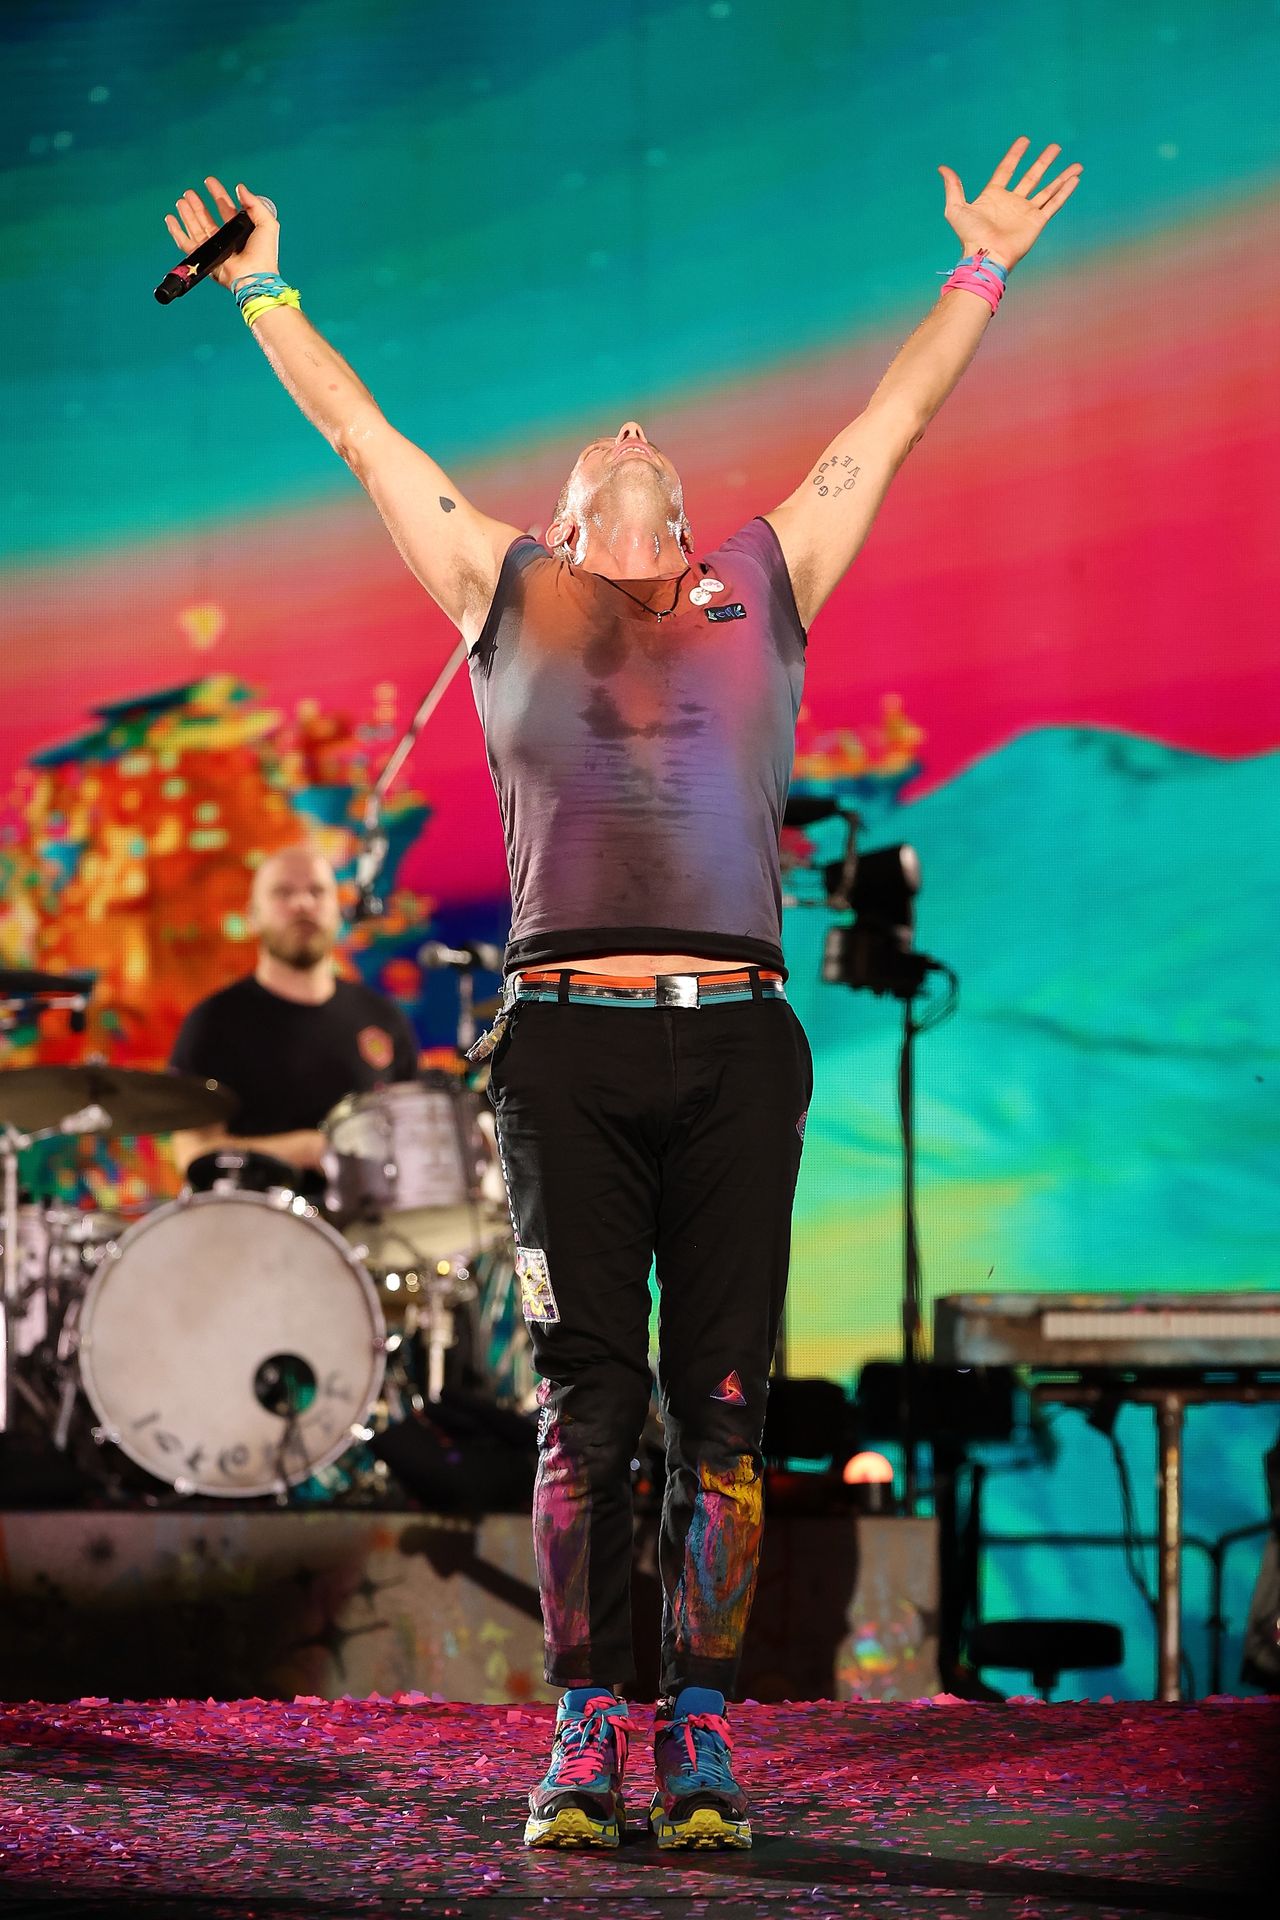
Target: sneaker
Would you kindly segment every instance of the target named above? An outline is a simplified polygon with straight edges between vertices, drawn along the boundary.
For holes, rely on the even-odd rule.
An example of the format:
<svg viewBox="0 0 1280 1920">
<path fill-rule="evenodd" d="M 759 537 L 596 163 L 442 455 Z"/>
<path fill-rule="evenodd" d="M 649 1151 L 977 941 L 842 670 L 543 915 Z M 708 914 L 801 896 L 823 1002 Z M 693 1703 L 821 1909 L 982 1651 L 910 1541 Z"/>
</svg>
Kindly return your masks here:
<svg viewBox="0 0 1280 1920">
<path fill-rule="evenodd" d="M 620 1843 L 625 1824 L 622 1790 L 629 1724 L 627 1704 L 600 1688 L 584 1687 L 567 1690 L 559 1704 L 552 1756 L 546 1775 L 529 1796 L 530 1812 L 523 1837 L 527 1847 L 616 1848 Z"/>
<path fill-rule="evenodd" d="M 747 1797 L 732 1773 L 732 1742 L 721 1692 L 691 1685 L 680 1692 L 672 1707 L 659 1706 L 655 1720 L 655 1765 L 658 1781 L 648 1822 L 660 1848 L 750 1848 L 752 1841 Z"/>
</svg>

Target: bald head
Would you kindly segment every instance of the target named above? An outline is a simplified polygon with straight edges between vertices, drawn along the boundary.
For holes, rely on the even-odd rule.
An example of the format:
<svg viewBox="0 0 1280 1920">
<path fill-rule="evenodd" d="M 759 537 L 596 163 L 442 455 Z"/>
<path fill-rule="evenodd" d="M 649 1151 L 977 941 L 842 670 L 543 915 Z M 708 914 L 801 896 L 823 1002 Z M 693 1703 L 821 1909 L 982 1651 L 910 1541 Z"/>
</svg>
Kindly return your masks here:
<svg viewBox="0 0 1280 1920">
<path fill-rule="evenodd" d="M 337 940 L 341 922 L 337 887 L 333 869 L 325 857 L 304 846 L 282 849 L 270 855 L 255 872 L 250 897 L 250 919 L 265 951 L 285 966 L 302 971 L 312 968 L 328 956 Z"/>
</svg>

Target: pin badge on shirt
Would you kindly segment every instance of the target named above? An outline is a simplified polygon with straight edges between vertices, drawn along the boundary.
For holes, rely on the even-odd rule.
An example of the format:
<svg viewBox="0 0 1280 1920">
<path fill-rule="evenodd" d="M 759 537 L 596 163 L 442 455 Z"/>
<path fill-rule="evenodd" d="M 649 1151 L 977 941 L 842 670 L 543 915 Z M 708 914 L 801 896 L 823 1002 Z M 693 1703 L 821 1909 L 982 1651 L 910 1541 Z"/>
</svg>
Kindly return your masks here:
<svg viewBox="0 0 1280 1920">
<path fill-rule="evenodd" d="M 708 577 L 701 580 L 690 592 L 689 598 L 693 605 L 701 607 L 706 606 L 715 594 L 724 591 L 724 582 Z"/>
</svg>

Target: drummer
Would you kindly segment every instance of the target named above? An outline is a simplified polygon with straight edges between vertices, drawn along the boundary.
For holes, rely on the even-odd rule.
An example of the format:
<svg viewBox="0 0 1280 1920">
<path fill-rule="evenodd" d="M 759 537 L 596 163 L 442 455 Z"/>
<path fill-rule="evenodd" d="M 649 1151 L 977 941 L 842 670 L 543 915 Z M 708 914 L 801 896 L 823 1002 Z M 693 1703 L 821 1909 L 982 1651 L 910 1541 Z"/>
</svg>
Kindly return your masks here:
<svg viewBox="0 0 1280 1920">
<path fill-rule="evenodd" d="M 172 1146 L 180 1171 L 186 1175 L 194 1162 L 224 1150 L 269 1155 L 293 1169 L 297 1190 L 313 1195 L 323 1190 L 324 1118 L 344 1096 L 416 1076 L 418 1045 L 407 1017 L 394 1003 L 362 983 L 338 978 L 332 957 L 342 924 L 335 875 L 327 859 L 302 845 L 272 853 L 254 873 L 249 914 L 260 944 L 254 972 L 197 1002 L 184 1019 L 169 1062 L 173 1070 L 217 1080 L 239 1097 L 234 1134 L 216 1126 L 174 1133 Z"/>
</svg>

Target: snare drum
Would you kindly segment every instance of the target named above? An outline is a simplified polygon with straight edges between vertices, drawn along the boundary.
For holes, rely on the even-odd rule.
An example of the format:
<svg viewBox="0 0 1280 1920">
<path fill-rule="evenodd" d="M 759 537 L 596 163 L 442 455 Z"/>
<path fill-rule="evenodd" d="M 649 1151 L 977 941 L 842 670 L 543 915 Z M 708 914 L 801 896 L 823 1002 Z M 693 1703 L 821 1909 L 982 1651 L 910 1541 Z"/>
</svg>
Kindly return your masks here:
<svg viewBox="0 0 1280 1920">
<path fill-rule="evenodd" d="M 351 1242 L 362 1246 L 371 1271 L 434 1270 L 466 1262 L 501 1239 L 507 1227 L 505 1194 L 494 1148 L 482 1127 L 480 1097 L 441 1073 L 347 1097 L 330 1113 L 323 1126 L 329 1143 L 327 1204 Z"/>
<path fill-rule="evenodd" d="M 299 1197 L 286 1193 L 191 1193 L 154 1211 L 111 1244 L 85 1294 L 78 1321 L 79 1377 L 104 1437 L 140 1466 L 184 1493 L 237 1497 L 266 1495 L 302 1481 L 334 1461 L 363 1434 L 383 1381 L 386 1329 L 371 1279 L 345 1240 Z"/>
<path fill-rule="evenodd" d="M 187 1167 L 186 1184 L 193 1192 L 253 1192 L 269 1194 L 292 1194 L 300 1190 L 307 1177 L 306 1172 L 272 1155 L 253 1149 L 236 1147 L 216 1149 L 194 1158 Z"/>
</svg>

